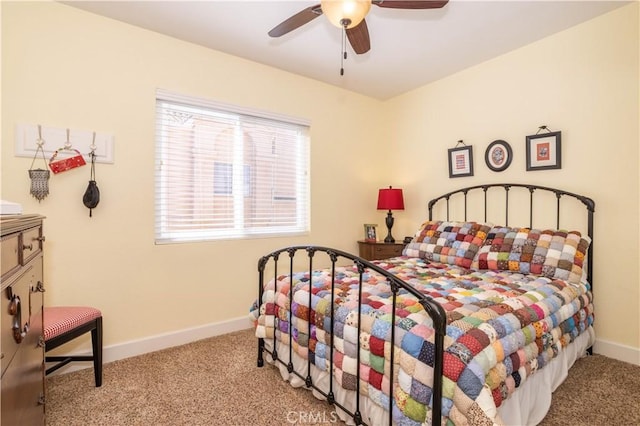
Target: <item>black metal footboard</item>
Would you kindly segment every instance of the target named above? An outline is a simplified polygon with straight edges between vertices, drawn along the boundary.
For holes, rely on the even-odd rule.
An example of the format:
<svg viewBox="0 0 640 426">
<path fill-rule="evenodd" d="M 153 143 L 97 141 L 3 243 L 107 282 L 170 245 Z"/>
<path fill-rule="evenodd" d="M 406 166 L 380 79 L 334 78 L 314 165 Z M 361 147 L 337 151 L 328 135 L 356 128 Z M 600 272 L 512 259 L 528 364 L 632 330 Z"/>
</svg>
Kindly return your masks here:
<svg viewBox="0 0 640 426">
<path fill-rule="evenodd" d="M 402 289 L 417 298 L 433 321 L 435 332 L 435 343 L 434 380 L 432 391 L 432 424 L 441 425 L 442 405 L 443 347 L 446 330 L 446 315 L 444 309 L 429 297 L 421 293 L 408 284 L 382 268 L 361 258 L 339 250 L 317 246 L 295 246 L 280 249 L 260 258 L 258 265 L 259 276 L 258 309 L 263 305 L 262 297 L 264 289 L 265 269 L 271 259 L 274 265 L 274 279 L 278 277 L 278 260 L 281 254 L 286 253 L 289 257 L 289 277 L 294 275 L 294 257 L 298 251 L 306 252 L 308 259 L 308 271 L 314 271 L 313 261 L 315 254 L 319 252 L 326 253 L 331 263 L 331 294 L 335 294 L 335 282 L 336 262 L 345 259 L 352 261 L 359 273 L 358 322 L 358 338 L 361 332 L 361 311 L 363 274 L 368 270 L 373 271 L 386 278 L 392 291 L 392 316 L 391 339 L 392 349 L 395 344 L 396 302 L 398 291 Z M 312 388 L 325 397 L 327 401 L 339 408 L 353 418 L 355 424 L 364 424 L 360 408 L 360 367 L 356 371 L 355 411 L 351 411 L 335 400 L 333 374 L 329 374 L 329 388 L 328 393 L 314 385 L 311 375 L 311 356 L 307 357 L 307 372 L 295 372 L 292 360 L 293 343 L 292 322 L 290 318 L 289 323 L 289 363 L 285 362 L 279 358 L 275 341 L 272 353 L 265 346 L 264 339 L 260 338 L 258 344 L 258 368 L 264 365 L 263 352 L 271 353 L 273 361 L 286 365 L 288 372 L 304 380 L 307 387 Z M 390 358 L 390 380 L 388 416 L 390 426 L 393 418 L 394 384 L 394 360 L 395 350 L 391 349 Z M 334 362 L 334 316 L 335 312 L 334 297 L 330 300 L 331 312 L 331 330 L 330 335 L 329 371 L 333 372 Z M 360 366 L 361 346 L 357 343 L 357 365 Z M 289 287 L 289 311 L 291 311 L 293 285 Z M 312 294 L 310 281 L 309 302 L 309 317 L 311 314 L 311 302 Z M 308 318 L 309 335 L 311 335 L 312 318 Z"/>
</svg>

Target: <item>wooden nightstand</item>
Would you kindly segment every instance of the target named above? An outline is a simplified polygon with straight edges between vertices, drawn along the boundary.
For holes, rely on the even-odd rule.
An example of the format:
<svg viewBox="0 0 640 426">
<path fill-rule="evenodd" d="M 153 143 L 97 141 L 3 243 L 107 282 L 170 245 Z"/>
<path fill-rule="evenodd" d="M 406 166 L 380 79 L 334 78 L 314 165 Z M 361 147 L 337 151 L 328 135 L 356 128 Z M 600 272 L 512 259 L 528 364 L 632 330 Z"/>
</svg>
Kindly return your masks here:
<svg viewBox="0 0 640 426">
<path fill-rule="evenodd" d="M 372 242 L 362 240 L 358 241 L 359 247 L 359 256 L 367 260 L 377 260 L 400 256 L 401 256 L 405 244 L 401 242 L 392 243 L 378 242 Z"/>
</svg>

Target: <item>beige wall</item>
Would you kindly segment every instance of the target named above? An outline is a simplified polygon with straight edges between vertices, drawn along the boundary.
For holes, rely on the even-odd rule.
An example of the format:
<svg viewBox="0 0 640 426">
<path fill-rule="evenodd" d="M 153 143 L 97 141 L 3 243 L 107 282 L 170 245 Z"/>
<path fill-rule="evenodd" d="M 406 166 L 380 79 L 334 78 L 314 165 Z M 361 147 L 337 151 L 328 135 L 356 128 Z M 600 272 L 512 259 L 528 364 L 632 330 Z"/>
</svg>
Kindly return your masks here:
<svg viewBox="0 0 640 426">
<path fill-rule="evenodd" d="M 393 134 L 405 143 L 394 151 L 397 176 L 411 200 L 424 200 L 457 187 L 489 182 L 529 182 L 565 189 L 589 196 L 596 201 L 594 259 L 594 283 L 596 310 L 596 330 L 598 338 L 639 349 L 640 343 L 639 207 L 639 105 L 638 2 L 603 16 L 413 91 L 387 102 L 385 106 Z M 562 170 L 526 172 L 525 135 L 535 134 L 539 125 L 562 131 Z M 448 179 L 446 149 L 454 147 L 459 138 L 474 147 L 475 177 Z M 514 160 L 506 172 L 493 172 L 484 165 L 485 148 L 495 139 L 505 139 L 513 148 Z M 424 217 L 424 205 L 409 203 L 410 209 L 403 216 L 402 226 L 409 227 Z"/>
<path fill-rule="evenodd" d="M 105 313 L 105 345 L 109 345 L 243 316 L 255 295 L 256 259 L 270 250 L 292 244 L 311 242 L 354 251 L 364 222 L 384 223 L 375 207 L 376 188 L 391 184 L 405 188 L 406 211 L 396 214 L 395 238 L 411 233 L 425 216 L 426 200 L 449 189 L 489 181 L 534 182 L 587 194 L 596 200 L 595 290 L 597 305 L 597 334 L 602 339 L 640 350 L 638 315 L 640 304 L 638 225 L 639 202 L 638 17 L 637 3 L 383 103 L 304 78 L 92 15 L 57 3 L 2 4 L 2 198 L 23 203 L 26 211 L 46 214 L 48 304 L 85 303 L 100 307 Z M 312 233 L 307 237 L 156 246 L 153 242 L 154 91 L 157 87 L 285 114 L 300 116 L 312 120 Z M 115 134 L 116 164 L 96 166 L 102 200 L 91 219 L 80 200 L 88 179 L 88 169 L 53 176 L 50 196 L 39 204 L 30 197 L 27 173 L 31 160 L 14 156 L 14 124 L 21 122 L 101 131 Z M 525 173 L 524 135 L 531 134 L 542 124 L 563 132 L 563 169 Z M 460 138 L 475 148 L 475 177 L 448 179 L 446 152 Z M 494 139 L 508 140 L 514 151 L 514 162 L 504 173 L 491 172 L 484 164 L 484 149 Z M 624 328 L 614 325 L 624 314 L 629 317 Z M 390 169 L 372 166 L 390 162 Z"/>
<path fill-rule="evenodd" d="M 380 101 L 104 18 L 57 3 L 30 2 L 26 3 L 4 3 L 2 27 L 2 198 L 22 203 L 26 212 L 38 212 L 46 215 L 46 302 L 50 304 L 89 304 L 102 308 L 105 319 L 105 346 L 244 316 L 257 295 L 257 259 L 268 252 L 287 245 L 314 242 L 353 251 L 357 248 L 356 240 L 362 236 L 364 221 L 376 218 L 375 201 L 377 187 L 386 184 L 363 153 L 376 151 L 381 142 Z M 274 238 L 154 246 L 154 141 L 155 91 L 158 87 L 182 93 L 304 118 L 311 120 L 312 232 L 308 236 L 288 239 Z M 14 124 L 29 123 L 111 133 L 115 135 L 115 165 L 98 164 L 95 169 L 102 199 L 91 219 L 81 201 L 89 176 L 89 167 L 52 176 L 49 196 L 39 204 L 30 196 L 28 175 L 31 159 L 14 156 Z"/>
</svg>

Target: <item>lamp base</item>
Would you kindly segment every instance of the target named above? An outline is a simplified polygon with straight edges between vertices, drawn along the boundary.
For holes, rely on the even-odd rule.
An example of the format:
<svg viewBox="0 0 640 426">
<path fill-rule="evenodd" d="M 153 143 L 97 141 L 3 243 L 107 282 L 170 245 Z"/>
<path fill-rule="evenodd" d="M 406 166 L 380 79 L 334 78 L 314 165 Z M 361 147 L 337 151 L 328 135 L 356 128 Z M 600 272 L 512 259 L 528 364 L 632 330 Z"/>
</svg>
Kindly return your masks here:
<svg viewBox="0 0 640 426">
<path fill-rule="evenodd" d="M 395 240 L 392 235 L 391 232 L 392 226 L 393 228 L 394 220 L 391 210 L 389 210 L 386 217 L 385 222 L 388 230 L 388 234 L 384 240 L 385 243 L 395 243 Z"/>
</svg>

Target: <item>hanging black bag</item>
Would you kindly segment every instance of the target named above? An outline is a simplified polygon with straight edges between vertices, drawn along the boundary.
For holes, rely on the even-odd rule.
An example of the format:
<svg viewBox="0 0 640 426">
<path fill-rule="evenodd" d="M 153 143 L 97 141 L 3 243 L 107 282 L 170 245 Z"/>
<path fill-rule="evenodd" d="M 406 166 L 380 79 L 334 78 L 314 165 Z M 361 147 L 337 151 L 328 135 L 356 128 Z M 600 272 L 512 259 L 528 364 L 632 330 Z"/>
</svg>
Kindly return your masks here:
<svg viewBox="0 0 640 426">
<path fill-rule="evenodd" d="M 92 151 L 90 154 L 91 158 L 91 177 L 86 190 L 83 196 L 83 203 L 90 211 L 90 217 L 92 217 L 92 211 L 98 204 L 100 200 L 100 193 L 99 189 L 95 180 L 95 152 Z"/>
</svg>

